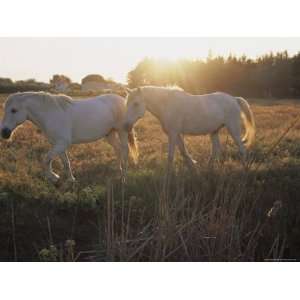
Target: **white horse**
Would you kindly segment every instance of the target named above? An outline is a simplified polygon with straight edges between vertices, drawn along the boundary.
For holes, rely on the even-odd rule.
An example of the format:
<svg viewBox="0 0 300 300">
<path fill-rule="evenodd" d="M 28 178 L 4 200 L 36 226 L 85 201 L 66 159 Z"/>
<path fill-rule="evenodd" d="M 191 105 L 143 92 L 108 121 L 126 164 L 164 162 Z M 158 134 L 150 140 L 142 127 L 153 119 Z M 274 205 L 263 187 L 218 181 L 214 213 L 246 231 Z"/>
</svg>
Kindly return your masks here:
<svg viewBox="0 0 300 300">
<path fill-rule="evenodd" d="M 169 145 L 168 152 L 168 170 L 170 170 L 174 156 L 175 146 L 177 145 L 186 163 L 191 167 L 196 163 L 189 154 L 184 144 L 183 135 L 204 135 L 209 134 L 212 142 L 212 160 L 219 156 L 221 152 L 221 147 L 218 134 L 219 130 L 225 126 L 234 140 L 238 147 L 243 159 L 245 159 L 246 153 L 244 144 L 249 147 L 253 142 L 255 135 L 255 124 L 253 114 L 246 100 L 228 95 L 228 94 L 219 92 L 205 95 L 192 95 L 178 88 L 169 88 L 149 86 L 128 90 L 127 103 L 127 111 L 125 119 L 125 126 L 127 130 L 131 130 L 135 122 L 139 119 L 143 117 L 146 110 L 150 111 L 160 122 L 163 130 L 168 136 Z M 241 140 L 241 116 L 244 122 L 246 132 L 244 138 Z"/>
<path fill-rule="evenodd" d="M 55 157 L 59 156 L 71 181 L 75 180 L 71 169 L 70 164 L 66 150 L 71 144 L 86 143 L 105 137 L 114 149 L 120 162 L 120 168 L 126 168 L 128 152 L 128 143 L 133 159 L 137 159 L 138 154 L 134 131 L 128 132 L 124 130 L 123 120 L 126 109 L 125 99 L 117 95 L 109 94 L 87 99 L 76 101 L 65 95 L 58 95 L 42 92 L 24 92 L 10 95 L 5 103 L 4 110 L 4 114 L 1 126 L 1 134 L 4 139 L 8 139 L 16 128 L 27 120 L 29 120 L 42 130 L 53 147 L 47 154 L 45 164 L 47 178 L 54 182 L 58 182 L 59 176 L 52 171 L 52 161 Z"/>
</svg>

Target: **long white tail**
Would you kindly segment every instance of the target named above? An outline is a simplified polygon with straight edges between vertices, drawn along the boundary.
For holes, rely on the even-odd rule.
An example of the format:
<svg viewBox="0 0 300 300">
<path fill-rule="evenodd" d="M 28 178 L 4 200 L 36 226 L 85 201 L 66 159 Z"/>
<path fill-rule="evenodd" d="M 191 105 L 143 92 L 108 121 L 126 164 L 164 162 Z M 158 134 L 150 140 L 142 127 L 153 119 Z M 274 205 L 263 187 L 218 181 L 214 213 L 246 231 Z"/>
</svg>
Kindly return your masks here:
<svg viewBox="0 0 300 300">
<path fill-rule="evenodd" d="M 138 144 L 136 137 L 136 135 L 134 129 L 132 128 L 128 133 L 128 138 L 129 150 L 134 163 L 137 164 L 139 155 Z"/>
<path fill-rule="evenodd" d="M 241 97 L 236 97 L 238 103 L 242 111 L 242 118 L 244 122 L 246 132 L 242 140 L 246 147 L 250 147 L 253 143 L 255 139 L 255 135 L 256 129 L 254 117 L 253 113 L 247 101 Z"/>
</svg>

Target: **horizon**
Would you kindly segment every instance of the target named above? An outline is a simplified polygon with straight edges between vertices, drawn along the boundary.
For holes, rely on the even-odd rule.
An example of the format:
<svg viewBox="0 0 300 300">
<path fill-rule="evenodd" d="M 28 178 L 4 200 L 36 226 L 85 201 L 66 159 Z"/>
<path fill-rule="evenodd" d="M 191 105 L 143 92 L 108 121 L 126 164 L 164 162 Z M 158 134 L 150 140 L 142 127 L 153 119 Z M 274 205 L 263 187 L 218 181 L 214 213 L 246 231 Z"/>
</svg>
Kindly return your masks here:
<svg viewBox="0 0 300 300">
<path fill-rule="evenodd" d="M 121 37 L 105 38 L 87 38 L 83 37 L 79 38 L 29 38 L 24 37 L 20 38 L 0 38 L 0 77 L 8 77 L 15 81 L 33 79 L 47 83 L 54 74 L 62 74 L 67 76 L 74 82 L 80 82 L 83 77 L 89 74 L 100 74 L 106 78 L 122 83 L 127 83 L 127 74 L 145 57 L 174 61 L 181 59 L 206 59 L 208 55 L 228 57 L 230 54 L 238 56 L 245 55 L 250 58 L 255 59 L 260 56 L 272 52 L 281 52 L 287 50 L 290 57 L 300 51 L 300 38 L 227 38 L 223 37 L 217 38 L 204 38 L 200 37 L 190 38 L 183 37 L 173 38 L 150 37 L 144 38 Z"/>
</svg>

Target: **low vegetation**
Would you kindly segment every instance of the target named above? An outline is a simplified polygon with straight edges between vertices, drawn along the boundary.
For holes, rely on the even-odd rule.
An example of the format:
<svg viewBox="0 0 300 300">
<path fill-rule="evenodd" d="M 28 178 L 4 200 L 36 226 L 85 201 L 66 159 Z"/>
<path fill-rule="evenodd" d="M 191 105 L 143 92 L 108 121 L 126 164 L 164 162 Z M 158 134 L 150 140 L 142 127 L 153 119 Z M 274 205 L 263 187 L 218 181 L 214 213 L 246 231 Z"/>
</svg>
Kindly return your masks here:
<svg viewBox="0 0 300 300">
<path fill-rule="evenodd" d="M 176 158 L 175 171 L 170 182 L 166 184 L 165 171 L 167 141 L 156 119 L 149 114 L 136 126 L 140 147 L 141 159 L 137 166 L 130 165 L 127 183 L 121 183 L 113 150 L 103 141 L 71 147 L 70 155 L 71 164 L 78 182 L 73 185 L 62 182 L 57 186 L 52 185 L 44 178 L 41 163 L 50 146 L 38 130 L 28 122 L 18 130 L 11 141 L 1 141 L 0 172 L 0 260 L 37 261 L 259 261 L 277 259 L 296 259 L 300 257 L 300 204 L 299 199 L 300 173 L 300 123 L 295 122 L 300 112 L 300 103 L 295 100 L 281 100 L 251 99 L 251 103 L 257 122 L 257 141 L 251 152 L 248 165 L 245 169 L 241 164 L 236 149 L 225 130 L 221 133 L 224 150 L 224 161 L 209 169 L 210 141 L 208 137 L 187 137 L 186 141 L 192 155 L 198 162 L 197 171 L 193 173 L 186 169 L 180 156 Z M 63 169 L 58 160 L 53 166 L 61 173 Z M 1 103 L 6 98 L 2 94 Z"/>
</svg>

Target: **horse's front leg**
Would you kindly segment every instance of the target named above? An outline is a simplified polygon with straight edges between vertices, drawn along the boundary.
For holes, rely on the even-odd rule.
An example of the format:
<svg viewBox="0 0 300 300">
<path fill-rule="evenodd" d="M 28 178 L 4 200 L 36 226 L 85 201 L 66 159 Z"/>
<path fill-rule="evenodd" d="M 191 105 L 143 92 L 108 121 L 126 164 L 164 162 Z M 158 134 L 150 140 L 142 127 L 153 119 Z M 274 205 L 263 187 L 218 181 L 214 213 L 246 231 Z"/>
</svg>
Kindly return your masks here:
<svg viewBox="0 0 300 300">
<path fill-rule="evenodd" d="M 70 181 L 75 182 L 76 180 L 74 176 L 73 175 L 69 159 L 67 152 L 66 151 L 64 152 L 63 153 L 59 155 L 64 167 L 65 172 L 67 172 L 68 178 Z"/>
<path fill-rule="evenodd" d="M 191 170 L 194 170 L 195 166 L 197 162 L 197 161 L 194 160 L 189 153 L 185 145 L 183 137 L 182 137 L 179 135 L 178 134 L 177 141 L 177 145 L 180 151 L 180 152 L 188 166 Z"/>
<path fill-rule="evenodd" d="M 52 167 L 52 162 L 55 157 L 60 155 L 64 153 L 67 147 L 67 145 L 65 144 L 57 144 L 53 146 L 53 147 L 47 154 L 45 162 L 46 176 L 49 180 L 55 183 L 59 180 L 60 177 L 55 173 L 53 172 Z"/>
</svg>

